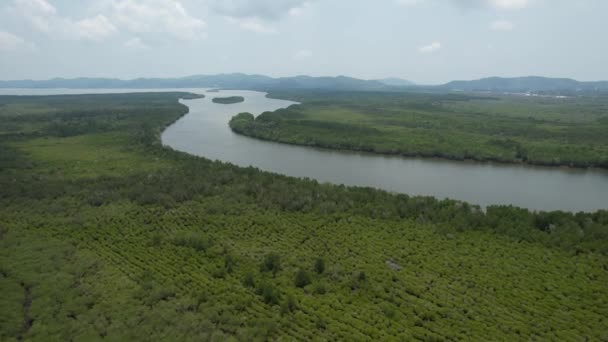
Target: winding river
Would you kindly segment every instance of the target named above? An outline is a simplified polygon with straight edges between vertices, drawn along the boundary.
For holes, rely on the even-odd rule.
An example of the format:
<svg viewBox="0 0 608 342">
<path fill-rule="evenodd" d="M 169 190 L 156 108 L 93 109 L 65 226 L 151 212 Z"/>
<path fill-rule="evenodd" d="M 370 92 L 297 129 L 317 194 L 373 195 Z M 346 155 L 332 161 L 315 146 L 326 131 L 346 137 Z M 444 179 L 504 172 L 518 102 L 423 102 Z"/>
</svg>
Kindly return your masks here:
<svg viewBox="0 0 608 342">
<path fill-rule="evenodd" d="M 227 125 L 233 115 L 246 111 L 255 115 L 289 106 L 294 102 L 266 98 L 264 93 L 249 91 L 222 91 L 218 93 L 206 93 L 206 89 L 156 89 L 152 91 L 179 90 L 205 94 L 207 98 L 181 101 L 190 108 L 190 112 L 165 130 L 162 135 L 163 144 L 177 150 L 215 160 L 220 160 L 242 166 L 253 166 L 263 170 L 298 177 L 306 177 L 329 183 L 374 187 L 394 192 L 457 199 L 484 206 L 495 204 L 509 204 L 534 210 L 590 211 L 608 208 L 608 172 L 604 170 L 589 170 L 466 162 L 443 160 L 410 158 L 318 149 L 262 141 L 234 134 Z M 151 90 L 117 89 L 74 90 L 60 89 L 30 89 L 22 90 L 0 89 L 0 94 L 29 94 L 34 95 L 92 93 L 109 93 L 143 91 Z M 227 105 L 212 103 L 212 97 L 244 96 L 245 102 Z"/>
</svg>

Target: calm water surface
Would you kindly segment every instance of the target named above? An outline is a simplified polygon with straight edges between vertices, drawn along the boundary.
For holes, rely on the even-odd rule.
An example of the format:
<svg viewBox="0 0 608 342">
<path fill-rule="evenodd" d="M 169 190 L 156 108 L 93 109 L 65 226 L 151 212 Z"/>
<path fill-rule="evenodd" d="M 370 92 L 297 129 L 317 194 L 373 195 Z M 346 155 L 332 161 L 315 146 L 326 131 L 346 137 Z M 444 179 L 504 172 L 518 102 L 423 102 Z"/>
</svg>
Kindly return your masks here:
<svg viewBox="0 0 608 342">
<path fill-rule="evenodd" d="M 409 158 L 325 150 L 260 141 L 235 134 L 228 128 L 228 122 L 233 115 L 246 111 L 256 114 L 290 106 L 293 102 L 266 98 L 264 93 L 248 91 L 222 91 L 218 93 L 208 93 L 203 89 L 171 89 L 205 94 L 207 98 L 181 101 L 190 108 L 190 112 L 164 131 L 162 135 L 162 143 L 177 150 L 212 159 L 228 162 L 241 166 L 253 166 L 264 170 L 292 176 L 313 178 L 321 182 L 374 187 L 394 192 L 457 199 L 484 206 L 494 204 L 510 204 L 535 210 L 591 211 L 608 208 L 608 172 L 600 170 L 580 170 L 514 165 L 492 164 Z M 37 89 L 18 90 L 0 89 L 0 93 L 26 94 L 109 93 L 143 91 L 164 91 L 161 89 L 150 90 L 118 89 L 72 90 L 60 89 Z M 236 96 L 243 96 L 246 102 L 228 105 L 211 103 L 211 99 L 216 96 Z"/>
</svg>

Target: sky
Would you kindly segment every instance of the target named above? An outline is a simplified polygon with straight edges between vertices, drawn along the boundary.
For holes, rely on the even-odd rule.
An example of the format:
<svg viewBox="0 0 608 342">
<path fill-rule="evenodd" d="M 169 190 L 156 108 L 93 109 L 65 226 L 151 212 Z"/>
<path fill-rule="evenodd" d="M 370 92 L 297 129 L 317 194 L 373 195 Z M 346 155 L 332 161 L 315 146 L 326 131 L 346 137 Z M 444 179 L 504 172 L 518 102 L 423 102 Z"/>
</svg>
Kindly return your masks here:
<svg viewBox="0 0 608 342">
<path fill-rule="evenodd" d="M 180 77 L 190 75 L 240 72 L 278 77 L 299 75 L 328 76 L 344 75 L 366 79 L 397 77 L 423 84 L 438 84 L 453 80 L 465 80 L 491 76 L 515 77 L 533 75 L 574 78 L 583 81 L 608 80 L 608 1 L 604 0 L 78 0 L 0 0 L 0 80 L 45 79 L 56 77 L 112 77 L 126 79 L 141 77 Z"/>
</svg>

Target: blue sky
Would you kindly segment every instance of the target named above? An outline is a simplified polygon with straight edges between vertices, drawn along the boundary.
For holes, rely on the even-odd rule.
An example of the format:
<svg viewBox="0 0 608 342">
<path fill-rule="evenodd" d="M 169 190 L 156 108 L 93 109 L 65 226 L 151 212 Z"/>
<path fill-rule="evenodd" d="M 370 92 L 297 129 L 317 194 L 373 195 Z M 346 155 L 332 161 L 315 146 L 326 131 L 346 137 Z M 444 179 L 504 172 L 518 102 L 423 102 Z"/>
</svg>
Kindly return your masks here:
<svg viewBox="0 0 608 342">
<path fill-rule="evenodd" d="M 284 76 L 303 74 L 316 75 L 347 75 L 367 79 L 389 77 L 401 77 L 425 84 L 434 84 L 456 79 L 473 79 L 488 76 L 515 76 L 536 75 L 593 80 L 608 79 L 608 1 L 600 0 L 186 0 L 0 0 L 0 79 L 42 79 L 54 77 L 176 77 L 188 75 L 239 72 Z"/>
</svg>

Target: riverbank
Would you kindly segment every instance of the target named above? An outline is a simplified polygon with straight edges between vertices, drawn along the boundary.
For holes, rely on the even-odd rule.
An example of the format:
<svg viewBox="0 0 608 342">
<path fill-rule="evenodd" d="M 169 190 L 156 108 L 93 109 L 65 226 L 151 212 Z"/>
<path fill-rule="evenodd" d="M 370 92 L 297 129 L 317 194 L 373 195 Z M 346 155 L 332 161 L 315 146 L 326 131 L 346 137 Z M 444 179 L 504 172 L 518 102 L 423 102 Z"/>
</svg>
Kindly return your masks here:
<svg viewBox="0 0 608 342">
<path fill-rule="evenodd" d="M 493 205 L 512 205 L 538 211 L 549 211 L 560 210 L 574 212 L 582 211 L 591 212 L 606 208 L 605 204 L 608 200 L 608 174 L 602 170 L 535 167 L 524 165 L 458 162 L 441 159 L 422 159 L 380 155 L 372 153 L 349 152 L 275 143 L 249 138 L 232 132 L 226 123 L 238 112 L 251 112 L 257 115 L 266 112 L 294 106 L 293 102 L 266 98 L 263 93 L 240 91 L 225 91 L 223 95 L 245 96 L 246 103 L 225 106 L 206 101 L 187 101 L 191 113 L 167 129 L 163 135 L 163 143 L 177 150 L 211 159 L 216 159 L 244 167 L 253 166 L 263 170 L 291 176 L 314 179 L 320 182 L 371 187 L 397 193 L 455 199 L 486 207 Z"/>
<path fill-rule="evenodd" d="M 307 139 L 298 141 L 290 139 L 277 138 L 278 135 L 268 131 L 268 127 L 257 126 L 255 121 L 244 122 L 244 121 L 239 122 L 239 118 L 236 116 L 229 123 L 230 129 L 237 134 L 264 141 L 284 144 L 296 146 L 303 146 L 331 151 L 346 152 L 359 152 L 372 155 L 379 155 L 393 157 L 399 157 L 432 160 L 441 160 L 459 162 L 471 163 L 471 165 L 480 164 L 495 165 L 518 165 L 534 167 L 560 168 L 566 170 L 589 170 L 608 171 L 608 167 L 601 165 L 597 166 L 593 165 L 583 165 L 571 163 L 567 164 L 555 162 L 535 161 L 517 159 L 513 160 L 500 159 L 493 157 L 478 157 L 470 155 L 460 156 L 456 156 L 440 153 L 426 154 L 423 152 L 408 152 L 393 150 L 383 150 L 368 146 L 356 146 L 338 143 L 334 144 L 312 139 Z M 275 123 L 272 128 L 277 128 Z"/>
<path fill-rule="evenodd" d="M 300 101 L 304 104 L 274 113 L 264 113 L 250 123 L 233 128 L 235 132 L 264 140 L 308 146 L 410 157 L 441 158 L 452 160 L 468 160 L 499 163 L 578 168 L 608 168 L 608 113 L 602 111 L 603 106 L 608 106 L 608 97 L 555 99 L 538 99 L 503 97 L 490 97 L 448 94 L 407 94 L 327 92 L 295 92 L 271 93 L 270 97 Z"/>
</svg>

